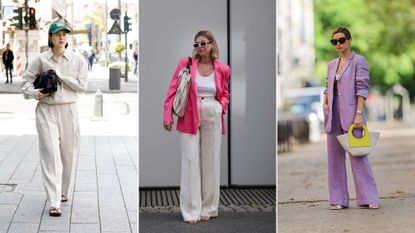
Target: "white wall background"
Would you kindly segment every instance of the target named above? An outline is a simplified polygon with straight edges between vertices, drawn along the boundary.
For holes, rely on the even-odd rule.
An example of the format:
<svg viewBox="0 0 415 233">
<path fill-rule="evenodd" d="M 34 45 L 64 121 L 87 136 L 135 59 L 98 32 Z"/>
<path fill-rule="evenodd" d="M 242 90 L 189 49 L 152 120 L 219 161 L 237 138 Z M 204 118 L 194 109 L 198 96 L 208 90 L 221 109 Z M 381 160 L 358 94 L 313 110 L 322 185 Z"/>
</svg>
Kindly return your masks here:
<svg viewBox="0 0 415 233">
<path fill-rule="evenodd" d="M 141 187 L 160 186 L 180 186 L 180 173 L 181 159 L 178 136 L 177 132 L 169 133 L 163 129 L 162 123 L 163 117 L 163 104 L 171 78 L 180 58 L 190 56 L 193 48 L 193 37 L 198 31 L 207 29 L 213 32 L 218 43 L 220 54 L 220 60 L 227 64 L 227 46 L 226 35 L 227 31 L 226 16 L 226 0 L 177 0 L 173 1 L 157 0 L 140 0 L 140 47 L 140 82 L 139 86 L 140 90 L 139 111 L 140 118 L 139 125 L 139 160 L 140 166 L 139 175 Z M 227 142 L 225 134 L 222 142 L 221 183 L 226 185 L 227 177 Z"/>
<path fill-rule="evenodd" d="M 276 148 L 275 127 L 276 95 L 275 52 L 276 8 L 274 0 L 231 0 L 230 5 L 231 93 L 231 130 L 222 138 L 221 185 L 275 185 L 275 170 Z M 227 52 L 227 0 L 180 0 L 172 1 L 150 0 L 140 0 L 140 61 L 139 140 L 140 187 L 169 186 L 179 186 L 181 159 L 177 132 L 169 133 L 162 128 L 163 103 L 172 74 L 178 63 L 179 58 L 191 55 L 194 34 L 200 30 L 207 29 L 213 32 L 218 42 L 222 62 L 228 63 Z M 231 183 L 228 182 L 228 149 L 231 151 Z M 228 136 L 230 132 L 230 147 L 228 148 Z"/>
<path fill-rule="evenodd" d="M 262 0 L 258 1 L 244 0 L 230 0 L 231 41 L 230 52 L 231 62 L 231 86 L 232 90 L 231 101 L 231 179 L 233 185 L 268 185 L 275 184 L 276 158 L 276 139 L 275 135 L 276 123 L 276 96 L 275 92 L 276 86 L 276 4 L 274 0 Z"/>
</svg>

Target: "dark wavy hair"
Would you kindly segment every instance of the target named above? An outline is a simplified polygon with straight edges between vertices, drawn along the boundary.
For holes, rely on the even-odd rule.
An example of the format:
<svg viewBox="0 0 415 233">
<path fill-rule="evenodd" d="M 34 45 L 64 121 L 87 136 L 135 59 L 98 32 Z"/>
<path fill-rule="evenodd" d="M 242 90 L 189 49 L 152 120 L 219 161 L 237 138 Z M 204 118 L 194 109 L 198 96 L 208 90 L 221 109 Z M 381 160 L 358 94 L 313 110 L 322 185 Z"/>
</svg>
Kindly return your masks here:
<svg viewBox="0 0 415 233">
<path fill-rule="evenodd" d="M 348 40 L 352 38 L 350 31 L 345 27 L 341 27 L 343 26 L 339 27 L 332 33 L 332 38 L 335 34 L 339 33 L 343 33 L 346 37 Z"/>
</svg>

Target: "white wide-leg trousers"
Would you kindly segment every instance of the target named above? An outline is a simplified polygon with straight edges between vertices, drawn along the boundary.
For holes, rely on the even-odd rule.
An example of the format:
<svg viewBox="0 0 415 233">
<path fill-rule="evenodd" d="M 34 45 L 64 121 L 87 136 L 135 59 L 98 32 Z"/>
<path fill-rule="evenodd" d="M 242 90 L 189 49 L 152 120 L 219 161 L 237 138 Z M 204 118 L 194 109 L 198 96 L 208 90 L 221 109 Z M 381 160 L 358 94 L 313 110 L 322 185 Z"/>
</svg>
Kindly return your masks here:
<svg viewBox="0 0 415 233">
<path fill-rule="evenodd" d="M 198 100 L 199 122 L 200 122 L 199 129 L 196 135 L 185 133 L 180 133 L 180 137 L 182 160 L 180 194 L 180 206 L 184 221 L 197 220 L 202 216 L 217 216 L 219 203 L 220 191 L 220 158 L 221 136 L 221 123 L 222 107 L 218 101 L 213 97 L 199 97 Z"/>
<path fill-rule="evenodd" d="M 49 200 L 52 207 L 60 208 L 61 202 L 61 195 L 68 195 L 71 181 L 72 167 L 78 153 L 80 144 L 80 133 L 77 108 L 75 103 L 61 104 L 54 104 L 38 103 L 36 110 L 36 126 L 39 138 L 40 160 L 44 186 Z"/>
</svg>

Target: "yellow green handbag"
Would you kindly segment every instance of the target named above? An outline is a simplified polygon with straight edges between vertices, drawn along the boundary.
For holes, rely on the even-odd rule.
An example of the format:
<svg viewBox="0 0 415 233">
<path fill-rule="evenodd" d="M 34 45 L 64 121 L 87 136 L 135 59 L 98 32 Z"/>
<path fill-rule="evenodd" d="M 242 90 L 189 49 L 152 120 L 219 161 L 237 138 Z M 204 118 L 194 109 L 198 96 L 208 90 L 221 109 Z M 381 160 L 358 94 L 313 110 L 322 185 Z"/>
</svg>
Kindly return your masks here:
<svg viewBox="0 0 415 233">
<path fill-rule="evenodd" d="M 380 136 L 380 132 L 369 132 L 368 127 L 367 129 L 366 125 L 362 125 L 363 131 L 363 136 L 360 138 L 355 138 L 352 132 L 356 125 L 352 124 L 351 124 L 349 128 L 347 133 L 340 135 L 336 136 L 339 142 L 346 151 L 353 156 L 361 156 L 370 154 L 370 153 L 376 145 L 379 140 Z"/>
</svg>

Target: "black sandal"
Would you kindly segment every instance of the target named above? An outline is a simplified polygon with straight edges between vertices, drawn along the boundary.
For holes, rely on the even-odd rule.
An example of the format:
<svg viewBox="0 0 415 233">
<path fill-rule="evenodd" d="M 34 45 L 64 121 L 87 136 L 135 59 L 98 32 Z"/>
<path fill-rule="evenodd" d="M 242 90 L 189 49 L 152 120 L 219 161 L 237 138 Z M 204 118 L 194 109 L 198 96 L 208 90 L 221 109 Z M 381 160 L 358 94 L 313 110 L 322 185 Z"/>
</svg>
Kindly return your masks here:
<svg viewBox="0 0 415 233">
<path fill-rule="evenodd" d="M 61 202 L 67 202 L 68 200 L 68 199 L 65 195 L 61 195 Z"/>
<path fill-rule="evenodd" d="M 49 211 L 49 215 L 54 217 L 58 217 L 61 216 L 61 212 L 60 208 L 52 207 L 51 207 Z"/>
</svg>

